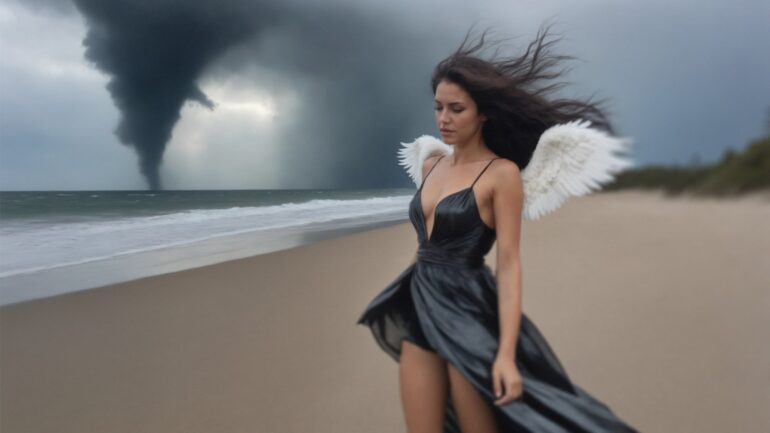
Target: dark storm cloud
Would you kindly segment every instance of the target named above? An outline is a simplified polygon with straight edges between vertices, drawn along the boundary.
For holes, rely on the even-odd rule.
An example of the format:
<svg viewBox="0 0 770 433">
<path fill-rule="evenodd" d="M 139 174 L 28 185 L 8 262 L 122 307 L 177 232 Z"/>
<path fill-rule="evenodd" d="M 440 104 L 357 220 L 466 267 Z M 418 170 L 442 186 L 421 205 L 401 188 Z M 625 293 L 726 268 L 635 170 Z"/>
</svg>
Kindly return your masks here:
<svg viewBox="0 0 770 433">
<path fill-rule="evenodd" d="M 194 101 L 214 109 L 216 102 L 209 99 L 198 86 L 197 82 L 208 66 L 230 49 L 235 49 L 243 58 L 230 57 L 230 64 L 259 61 L 263 67 L 315 82 L 303 99 L 307 101 L 295 122 L 295 129 L 283 133 L 286 157 L 311 168 L 335 173 L 335 178 L 323 186 L 333 187 L 359 180 L 375 183 L 383 179 L 355 163 L 364 160 L 393 160 L 394 143 L 402 141 L 422 98 L 429 97 L 426 71 L 430 61 L 396 23 L 387 23 L 377 14 L 363 12 L 350 5 L 324 5 L 288 3 L 284 1 L 206 0 L 74 0 L 75 5 L 86 19 L 85 57 L 110 76 L 108 89 L 122 116 L 115 132 L 120 140 L 137 151 L 141 170 L 152 189 L 161 188 L 160 169 L 164 151 L 185 102 Z M 313 153 L 331 155 L 327 165 L 313 165 Z M 278 45 L 267 51 L 262 39 L 269 34 Z M 316 146 L 307 145 L 312 139 Z"/>
<path fill-rule="evenodd" d="M 430 67 L 446 50 L 437 49 L 440 43 L 424 35 L 415 36 L 396 23 L 352 7 L 336 8 L 325 6 L 311 9 L 305 7 L 281 28 L 267 32 L 270 42 L 258 38 L 240 46 L 219 62 L 212 75 L 234 70 L 248 73 L 249 65 L 261 65 L 274 71 L 284 80 L 265 84 L 298 88 L 301 93 L 302 106 L 297 114 L 280 132 L 282 157 L 292 161 L 280 183 L 292 187 L 378 187 L 388 178 L 405 181 L 401 168 L 395 162 L 398 142 L 410 140 L 425 131 L 425 126 L 432 123 L 432 99 L 429 82 Z M 260 84 L 263 78 L 254 74 L 253 80 Z"/>
<path fill-rule="evenodd" d="M 84 16 L 86 57 L 109 77 L 108 91 L 120 113 L 116 132 L 121 141 L 137 151 L 150 184 L 159 188 L 163 153 L 187 100 L 216 108 L 217 102 L 198 87 L 212 92 L 232 79 L 253 84 L 254 94 L 269 94 L 278 116 L 243 133 L 204 138 L 206 166 L 180 170 L 181 158 L 161 172 L 169 185 L 188 186 L 192 180 L 218 178 L 223 167 L 235 167 L 225 187 L 260 187 L 267 179 L 280 188 L 378 187 L 410 184 L 395 160 L 397 144 L 434 131 L 429 75 L 436 62 L 453 50 L 473 23 L 482 20 L 476 30 L 491 25 L 503 36 L 517 36 L 511 50 L 518 53 L 547 17 L 557 15 L 556 31 L 567 36 L 556 50 L 583 59 L 566 78 L 578 88 L 567 87 L 562 96 L 585 96 L 595 93 L 610 100 L 619 133 L 635 137 L 634 158 L 640 163 L 685 161 L 694 153 L 714 161 L 726 146 L 739 146 L 757 130 L 770 97 L 766 83 L 770 62 L 756 51 L 754 41 L 767 39 L 767 3 L 754 0 L 737 9 L 724 0 L 705 1 L 697 8 L 661 0 L 630 4 L 598 0 L 577 4 L 573 2 L 448 2 L 439 0 L 378 2 L 351 0 L 222 0 L 75 0 L 77 7 L 65 6 L 69 0 L 22 0 L 25 6 Z M 250 157 L 231 149 L 253 145 L 270 151 L 250 153 L 276 159 L 242 162 Z M 204 126 L 184 123 L 201 114 L 185 115 L 181 131 L 205 130 Z M 174 151 L 184 150 L 188 133 L 174 136 Z M 68 167 L 70 154 L 56 149 L 61 165 Z M 270 142 L 259 142 L 253 131 L 264 132 Z M 101 109 L 83 105 L 83 117 L 95 116 L 87 111 Z M 89 162 L 100 159 L 91 154 L 78 157 Z M 93 142 L 104 140 L 89 129 Z M 46 66 L 47 62 L 26 62 L 20 64 Z"/>
</svg>

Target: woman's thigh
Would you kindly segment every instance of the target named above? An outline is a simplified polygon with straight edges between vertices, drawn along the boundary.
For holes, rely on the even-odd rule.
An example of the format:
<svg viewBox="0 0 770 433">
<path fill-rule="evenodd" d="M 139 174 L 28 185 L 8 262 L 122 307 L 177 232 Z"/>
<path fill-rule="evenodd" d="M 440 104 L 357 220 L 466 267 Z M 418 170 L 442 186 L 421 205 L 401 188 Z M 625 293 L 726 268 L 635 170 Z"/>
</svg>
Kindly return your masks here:
<svg viewBox="0 0 770 433">
<path fill-rule="evenodd" d="M 449 381 L 446 362 L 435 353 L 424 349 L 417 345 L 405 339 L 402 343 L 402 349 L 399 364 L 399 376 L 402 402 L 408 433 L 442 433 L 446 403 L 449 396 Z"/>
<path fill-rule="evenodd" d="M 468 432 L 479 433 L 497 433 L 497 427 L 493 409 L 490 405 L 481 395 L 475 387 L 453 365 L 448 364 L 447 370 L 449 379 L 452 402 L 456 412 L 460 429 L 464 433 Z"/>
</svg>

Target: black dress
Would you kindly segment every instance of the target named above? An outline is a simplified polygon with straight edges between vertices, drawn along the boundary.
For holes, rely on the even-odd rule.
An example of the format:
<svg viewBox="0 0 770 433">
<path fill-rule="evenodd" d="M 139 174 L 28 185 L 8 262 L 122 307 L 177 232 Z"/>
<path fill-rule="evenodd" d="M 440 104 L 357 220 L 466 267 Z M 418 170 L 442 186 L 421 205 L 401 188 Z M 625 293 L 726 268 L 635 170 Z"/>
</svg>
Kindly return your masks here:
<svg viewBox="0 0 770 433">
<path fill-rule="evenodd" d="M 432 234 L 427 235 L 421 200 L 423 181 L 409 204 L 409 217 L 416 230 L 419 244 L 416 262 L 407 268 L 371 301 L 356 323 L 370 327 L 376 341 L 385 352 L 398 362 L 400 358 L 402 340 L 406 339 L 437 354 L 458 369 L 474 386 L 493 409 L 500 432 L 574 433 L 579 432 L 638 432 L 621 420 L 605 405 L 571 382 L 556 356 L 543 336 L 525 314 L 521 315 L 515 362 L 522 377 L 523 391 L 522 397 L 502 406 L 495 405 L 491 372 L 499 341 L 497 286 L 494 275 L 483 259 L 496 240 L 495 230 L 486 225 L 480 217 L 473 186 L 493 161 L 492 159 L 469 187 L 446 196 L 435 207 Z M 444 433 L 460 433 L 455 412 L 448 395 L 444 423 Z M 425 177 L 436 167 L 437 161 Z"/>
</svg>

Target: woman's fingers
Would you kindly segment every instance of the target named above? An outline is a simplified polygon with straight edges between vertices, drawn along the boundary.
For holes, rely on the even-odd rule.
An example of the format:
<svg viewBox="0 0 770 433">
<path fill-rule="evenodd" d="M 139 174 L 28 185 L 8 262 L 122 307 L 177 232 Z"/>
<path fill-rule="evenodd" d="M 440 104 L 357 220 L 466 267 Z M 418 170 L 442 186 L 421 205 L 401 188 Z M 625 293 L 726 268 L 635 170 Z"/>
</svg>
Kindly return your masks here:
<svg viewBox="0 0 770 433">
<path fill-rule="evenodd" d="M 512 360 L 503 358 L 498 358 L 493 365 L 491 373 L 493 385 L 493 390 L 495 398 L 495 404 L 500 405 L 506 404 L 519 398 L 523 395 L 523 385 L 521 376 L 517 368 Z"/>
<path fill-rule="evenodd" d="M 503 393 L 502 384 L 502 379 L 497 371 L 493 371 L 492 375 L 493 387 L 493 391 L 496 398 L 497 398 L 501 397 Z"/>
<path fill-rule="evenodd" d="M 503 405 L 513 401 L 520 398 L 523 394 L 521 383 L 510 381 L 505 386 L 505 391 L 502 396 L 494 394 L 500 398 L 495 399 L 495 404 L 499 405 Z"/>
</svg>

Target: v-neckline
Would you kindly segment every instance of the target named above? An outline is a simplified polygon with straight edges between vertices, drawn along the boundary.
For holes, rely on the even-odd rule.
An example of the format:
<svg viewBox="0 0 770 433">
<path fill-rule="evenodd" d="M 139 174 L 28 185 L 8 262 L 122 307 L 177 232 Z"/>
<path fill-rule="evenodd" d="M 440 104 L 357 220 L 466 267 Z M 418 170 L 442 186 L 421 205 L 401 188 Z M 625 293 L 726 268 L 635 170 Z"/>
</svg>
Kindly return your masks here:
<svg viewBox="0 0 770 433">
<path fill-rule="evenodd" d="M 433 170 L 439 161 L 436 162 L 424 178 L 417 192 L 419 211 L 421 216 L 423 229 L 426 237 L 426 243 L 430 242 L 436 229 L 437 222 L 436 218 L 438 214 L 437 212 L 440 205 L 450 197 L 470 190 L 474 201 L 473 205 L 474 211 L 478 219 L 485 228 L 489 231 L 494 231 L 496 230 L 486 224 L 481 217 L 480 211 L 478 208 L 474 187 L 476 182 L 493 161 L 500 158 L 496 157 L 488 161 L 487 165 L 482 170 L 470 186 L 457 191 L 453 192 L 438 200 L 434 207 L 432 219 L 433 223 L 429 234 L 428 231 L 427 224 L 423 207 L 422 192 L 426 178 Z M 439 160 L 444 157 L 442 156 Z"/>
<path fill-rule="evenodd" d="M 464 192 L 471 191 L 471 194 L 474 199 L 473 207 L 478 219 L 485 228 L 489 231 L 494 232 L 495 230 L 482 220 L 480 214 L 476 200 L 475 191 L 473 186 L 470 186 L 463 189 L 450 193 L 438 201 L 434 207 L 432 219 L 433 223 L 429 234 L 428 231 L 427 224 L 423 207 L 422 198 L 422 186 L 417 192 L 418 206 L 420 215 L 422 220 L 422 224 L 426 239 L 426 243 L 430 243 L 433 239 L 433 235 L 436 229 L 437 223 L 437 212 L 440 205 L 450 197 Z"/>
</svg>

